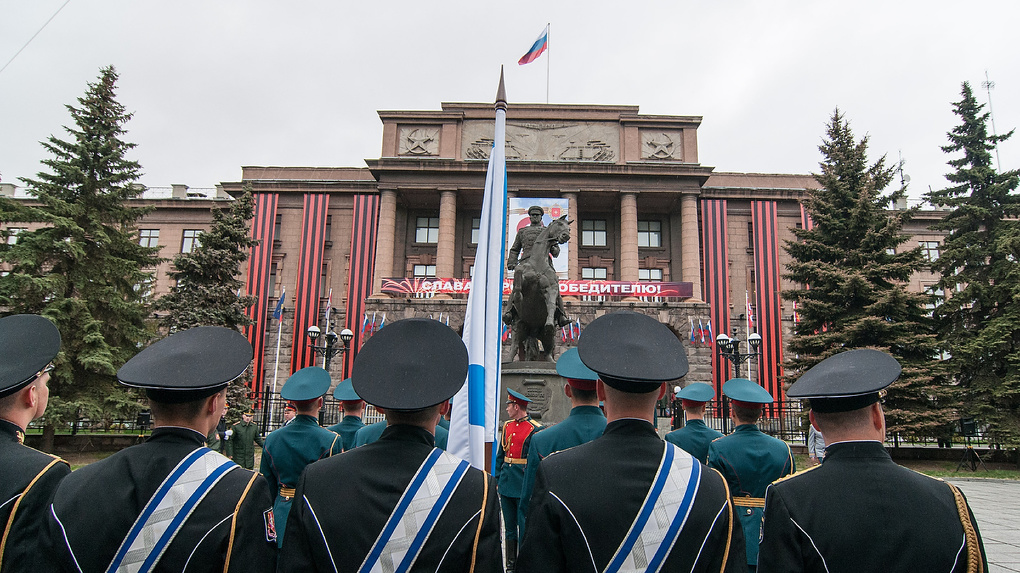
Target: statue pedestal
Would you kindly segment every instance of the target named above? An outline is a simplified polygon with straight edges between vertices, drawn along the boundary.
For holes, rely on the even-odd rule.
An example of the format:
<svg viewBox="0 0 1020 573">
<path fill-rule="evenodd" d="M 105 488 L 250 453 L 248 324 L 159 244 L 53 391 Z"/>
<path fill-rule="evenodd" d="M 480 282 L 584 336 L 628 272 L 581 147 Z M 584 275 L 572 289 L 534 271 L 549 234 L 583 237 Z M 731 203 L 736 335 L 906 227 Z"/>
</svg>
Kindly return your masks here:
<svg viewBox="0 0 1020 573">
<path fill-rule="evenodd" d="M 519 392 L 533 401 L 528 409 L 529 416 L 545 425 L 560 422 L 568 416 L 571 408 L 570 401 L 563 392 L 563 387 L 566 381 L 556 373 L 555 363 L 550 361 L 527 361 L 523 362 L 503 362 L 501 370 L 502 387 L 500 391 L 500 422 L 507 421 L 505 405 L 508 388 Z"/>
</svg>

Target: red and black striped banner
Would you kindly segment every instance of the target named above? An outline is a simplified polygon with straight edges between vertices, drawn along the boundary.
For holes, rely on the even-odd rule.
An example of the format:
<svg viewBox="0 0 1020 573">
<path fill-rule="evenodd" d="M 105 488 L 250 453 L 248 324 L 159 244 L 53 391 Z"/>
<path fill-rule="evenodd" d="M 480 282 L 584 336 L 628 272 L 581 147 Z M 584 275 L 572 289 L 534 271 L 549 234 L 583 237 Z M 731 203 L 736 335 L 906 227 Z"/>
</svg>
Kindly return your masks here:
<svg viewBox="0 0 1020 573">
<path fill-rule="evenodd" d="M 366 299 L 372 294 L 379 199 L 379 195 L 354 195 L 351 242 L 346 313 L 347 327 L 354 332 L 354 338 L 350 344 L 350 350 L 345 357 L 345 373 L 351 372 L 353 361 L 364 337 L 362 325 Z"/>
<path fill-rule="evenodd" d="M 315 356 L 309 346 L 306 331 L 309 326 L 322 324 L 324 317 L 319 315 L 322 271 L 326 219 L 330 195 L 321 193 L 305 193 L 304 198 L 301 245 L 295 293 L 295 318 L 293 334 L 291 373 L 315 363 Z M 328 325 L 322 325 L 323 333 Z"/>
<path fill-rule="evenodd" d="M 248 264 L 247 281 L 248 295 L 256 297 L 255 303 L 246 310 L 246 315 L 255 323 L 245 328 L 245 334 L 254 349 L 252 391 L 261 392 L 264 386 L 265 374 L 264 358 L 267 326 L 269 321 L 268 312 L 268 301 L 271 294 L 269 282 L 274 238 L 276 213 L 279 195 L 274 193 L 256 193 L 254 214 L 249 235 L 260 243 L 252 247 Z"/>
<path fill-rule="evenodd" d="M 783 390 L 779 381 L 782 371 L 782 332 L 780 272 L 776 203 L 772 201 L 751 201 L 754 248 L 754 253 L 756 318 L 757 330 L 762 339 L 761 354 L 758 364 L 758 382 L 764 388 L 778 401 L 783 400 Z"/>
<path fill-rule="evenodd" d="M 703 236 L 705 297 L 710 306 L 710 319 L 715 336 L 721 333 L 729 334 L 729 299 L 730 293 L 728 265 L 727 200 L 702 200 L 702 222 Z M 728 379 L 729 365 L 719 354 L 713 342 L 712 362 L 713 384 L 716 392 L 716 399 L 721 407 L 722 401 L 722 386 Z"/>
</svg>

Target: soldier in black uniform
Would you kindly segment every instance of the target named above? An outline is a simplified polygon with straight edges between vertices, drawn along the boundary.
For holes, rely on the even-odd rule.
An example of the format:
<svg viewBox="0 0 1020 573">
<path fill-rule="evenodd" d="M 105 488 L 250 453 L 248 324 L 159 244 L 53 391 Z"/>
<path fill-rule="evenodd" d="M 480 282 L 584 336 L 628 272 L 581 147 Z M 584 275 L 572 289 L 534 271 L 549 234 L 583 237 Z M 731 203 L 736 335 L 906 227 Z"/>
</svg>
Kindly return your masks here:
<svg viewBox="0 0 1020 573">
<path fill-rule="evenodd" d="M 651 422 L 656 401 L 663 396 L 672 382 L 688 373 L 688 362 L 681 342 L 668 328 L 650 317 L 632 312 L 619 312 L 601 316 L 584 329 L 577 348 L 582 362 L 598 374 L 597 393 L 605 402 L 608 424 L 601 438 L 548 456 L 540 463 L 516 571 L 521 573 L 621 571 L 626 570 L 718 572 L 745 570 L 743 537 L 739 523 L 734 518 L 726 483 L 722 476 L 677 447 L 659 438 Z"/>
<path fill-rule="evenodd" d="M 116 373 L 122 384 L 146 390 L 155 422 L 150 439 L 78 470 L 63 480 L 54 495 L 39 552 L 47 561 L 38 571 L 95 572 L 109 570 L 168 572 L 274 571 L 276 558 L 275 535 L 271 518 L 272 496 L 263 476 L 241 468 L 221 454 L 203 446 L 206 434 L 215 427 L 225 401 L 227 384 L 245 372 L 253 356 L 251 344 L 236 330 L 218 327 L 198 327 L 171 335 L 140 352 Z"/>
<path fill-rule="evenodd" d="M 955 486 L 894 464 L 884 447 L 885 421 L 879 393 L 898 377 L 902 368 L 892 356 L 873 349 L 857 349 L 830 356 L 805 373 L 787 392 L 791 398 L 810 398 L 810 418 L 827 438 L 823 464 L 773 483 L 766 492 L 764 518 L 758 558 L 758 573 L 828 572 L 833 573 L 866 571 L 899 572 L 942 571 L 951 572 L 988 571 L 978 527 L 962 493 Z"/>
<path fill-rule="evenodd" d="M 0 319 L 0 433 L 0 570 L 4 573 L 16 571 L 39 571 L 33 550 L 52 495 L 61 479 L 71 473 L 68 464 L 58 457 L 38 451 L 23 444 L 25 430 L 29 422 L 43 415 L 47 405 L 49 392 L 47 385 L 53 361 L 59 351 L 61 342 L 59 332 L 52 322 L 38 315 L 14 315 Z"/>
<path fill-rule="evenodd" d="M 358 571 L 501 572 L 499 505 L 493 480 L 485 473 L 435 447 L 433 433 L 443 405 L 466 381 L 468 351 L 454 331 L 432 319 L 407 319 L 393 323 L 373 336 L 359 352 L 351 372 L 355 391 L 367 402 L 384 409 L 388 424 L 379 440 L 309 466 L 300 479 L 287 525 L 287 535 L 280 558 L 280 572 L 337 571 L 342 573 Z"/>
</svg>

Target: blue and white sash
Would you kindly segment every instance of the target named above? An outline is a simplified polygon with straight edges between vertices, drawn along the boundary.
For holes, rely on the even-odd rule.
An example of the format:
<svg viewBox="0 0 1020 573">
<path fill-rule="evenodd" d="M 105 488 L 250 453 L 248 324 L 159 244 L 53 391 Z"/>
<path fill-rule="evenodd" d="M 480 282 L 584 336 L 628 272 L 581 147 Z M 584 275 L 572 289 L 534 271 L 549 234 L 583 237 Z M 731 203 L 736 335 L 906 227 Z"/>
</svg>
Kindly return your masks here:
<svg viewBox="0 0 1020 573">
<path fill-rule="evenodd" d="M 436 448 L 422 464 L 391 514 L 369 553 L 359 569 L 359 573 L 378 573 L 385 572 L 403 573 L 410 569 L 469 466 L 467 462 Z"/>
<path fill-rule="evenodd" d="M 642 571 L 649 572 L 659 571 L 680 533 L 692 509 L 695 496 L 700 484 L 701 464 L 690 455 L 671 443 L 665 442 L 664 452 L 657 472 L 643 504 L 628 533 L 604 572 L 609 573 Z"/>
<path fill-rule="evenodd" d="M 106 573 L 148 573 L 157 564 L 163 553 L 198 504 L 218 481 L 228 472 L 239 466 L 222 455 L 207 448 L 200 447 L 180 462 L 156 491 L 132 526 L 108 568 Z"/>
</svg>

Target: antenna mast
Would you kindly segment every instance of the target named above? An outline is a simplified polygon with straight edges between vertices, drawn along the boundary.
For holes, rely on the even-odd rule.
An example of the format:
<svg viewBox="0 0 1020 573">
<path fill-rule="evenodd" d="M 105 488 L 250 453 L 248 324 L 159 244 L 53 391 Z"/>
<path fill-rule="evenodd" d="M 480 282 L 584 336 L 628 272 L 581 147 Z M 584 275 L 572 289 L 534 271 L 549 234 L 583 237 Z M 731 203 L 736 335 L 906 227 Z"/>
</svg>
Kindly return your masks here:
<svg viewBox="0 0 1020 573">
<path fill-rule="evenodd" d="M 985 71 L 986 79 L 981 85 L 985 88 L 987 93 L 989 110 L 989 114 L 991 122 L 993 137 L 997 137 L 994 120 L 994 114 L 992 106 L 991 90 L 995 87 L 995 83 L 989 79 L 988 70 Z M 997 166 L 997 171 L 1001 171 L 1001 165 L 999 159 L 998 141 L 996 140 L 994 145 L 995 149 Z"/>
</svg>

